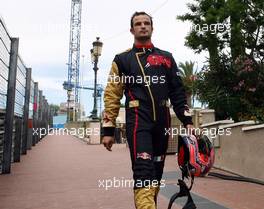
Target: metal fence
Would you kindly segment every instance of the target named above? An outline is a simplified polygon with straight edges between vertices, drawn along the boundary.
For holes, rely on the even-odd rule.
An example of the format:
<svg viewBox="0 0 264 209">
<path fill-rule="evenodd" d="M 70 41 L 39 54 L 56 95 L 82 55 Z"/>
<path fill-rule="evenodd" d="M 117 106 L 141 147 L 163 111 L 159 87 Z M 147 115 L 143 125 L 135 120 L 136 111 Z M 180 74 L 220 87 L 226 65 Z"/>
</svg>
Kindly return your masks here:
<svg viewBox="0 0 264 209">
<path fill-rule="evenodd" d="M 51 116 L 50 106 L 40 90 L 38 88 L 38 83 L 33 81 L 31 77 L 31 68 L 27 68 L 18 52 L 18 38 L 11 38 L 2 19 L 0 19 L 0 173 L 11 173 L 11 162 L 19 162 L 21 154 L 26 154 L 29 149 L 41 140 L 40 135 L 37 129 L 46 128 L 53 122 L 50 120 Z"/>
<path fill-rule="evenodd" d="M 27 70 L 25 65 L 24 65 L 22 60 L 20 56 L 18 56 L 17 66 L 16 83 L 15 101 L 15 107 L 14 111 L 15 115 L 21 117 L 23 116 L 25 95 L 26 81 L 26 74 Z"/>
</svg>

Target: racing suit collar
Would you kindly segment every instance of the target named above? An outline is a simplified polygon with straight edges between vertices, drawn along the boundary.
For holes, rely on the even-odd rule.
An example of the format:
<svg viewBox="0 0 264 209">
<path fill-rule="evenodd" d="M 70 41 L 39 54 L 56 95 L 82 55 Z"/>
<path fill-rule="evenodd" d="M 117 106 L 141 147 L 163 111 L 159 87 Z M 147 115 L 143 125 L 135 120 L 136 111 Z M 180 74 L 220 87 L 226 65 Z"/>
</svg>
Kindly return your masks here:
<svg viewBox="0 0 264 209">
<path fill-rule="evenodd" d="M 143 50 L 146 49 L 150 49 L 150 50 L 154 48 L 154 46 L 151 42 L 150 44 L 133 44 L 133 48 L 137 50 L 137 51 L 141 51 L 143 48 Z"/>
</svg>

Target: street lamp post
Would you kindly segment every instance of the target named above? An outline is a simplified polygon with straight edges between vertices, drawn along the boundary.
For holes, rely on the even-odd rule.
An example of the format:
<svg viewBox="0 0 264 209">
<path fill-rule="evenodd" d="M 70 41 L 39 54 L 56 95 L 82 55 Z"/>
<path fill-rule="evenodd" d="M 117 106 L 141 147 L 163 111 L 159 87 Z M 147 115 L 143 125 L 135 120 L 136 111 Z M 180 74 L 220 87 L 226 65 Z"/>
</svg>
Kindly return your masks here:
<svg viewBox="0 0 264 209">
<path fill-rule="evenodd" d="M 92 119 L 98 119 L 97 114 L 97 73 L 98 69 L 97 65 L 98 63 L 99 57 L 101 54 L 103 44 L 104 43 L 100 42 L 99 37 L 96 37 L 96 41 L 93 42 L 93 49 L 90 50 L 91 54 L 92 64 L 93 62 L 94 66 L 93 69 L 95 74 L 94 83 L 94 104 L 92 114 Z"/>
</svg>

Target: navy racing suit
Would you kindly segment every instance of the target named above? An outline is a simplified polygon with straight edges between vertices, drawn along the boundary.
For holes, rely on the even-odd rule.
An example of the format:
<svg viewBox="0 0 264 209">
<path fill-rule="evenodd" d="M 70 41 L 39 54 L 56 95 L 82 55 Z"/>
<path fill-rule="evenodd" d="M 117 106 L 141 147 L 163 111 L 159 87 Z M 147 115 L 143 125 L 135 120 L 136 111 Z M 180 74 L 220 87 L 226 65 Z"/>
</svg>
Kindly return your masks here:
<svg viewBox="0 0 264 209">
<path fill-rule="evenodd" d="M 126 51 L 115 56 L 109 76 L 104 96 L 105 107 L 103 119 L 103 136 L 114 136 L 115 121 L 119 111 L 121 99 L 124 93 L 126 99 L 125 103 L 126 113 L 126 135 L 130 150 L 130 154 L 132 163 L 133 177 L 135 182 L 134 187 L 136 188 L 146 186 L 145 182 L 149 182 L 155 180 L 161 182 L 169 136 L 166 132 L 170 127 L 170 103 L 177 116 L 185 126 L 192 123 L 191 117 L 188 113 L 188 109 L 185 92 L 177 66 L 173 58 L 171 53 L 159 49 L 152 45 L 135 46 L 134 44 L 133 48 Z"/>
</svg>

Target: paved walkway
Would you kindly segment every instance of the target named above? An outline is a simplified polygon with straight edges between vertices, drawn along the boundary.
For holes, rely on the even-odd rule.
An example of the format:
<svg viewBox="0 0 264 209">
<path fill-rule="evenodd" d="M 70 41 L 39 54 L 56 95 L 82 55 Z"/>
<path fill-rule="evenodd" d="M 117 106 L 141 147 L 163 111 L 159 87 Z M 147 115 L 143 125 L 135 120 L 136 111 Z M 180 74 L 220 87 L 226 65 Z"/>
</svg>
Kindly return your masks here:
<svg viewBox="0 0 264 209">
<path fill-rule="evenodd" d="M 87 145 L 86 143 L 71 136 L 47 136 L 27 153 L 29 154 L 22 156 L 20 163 L 14 163 L 12 166 L 12 173 L 8 175 L 0 175 L 0 208 L 3 209 L 134 209 L 133 202 L 132 187 L 128 187 L 131 179 L 130 162 L 128 150 L 124 145 L 114 145 L 112 152 L 106 151 L 102 145 Z M 229 208 L 240 209 L 258 209 L 263 208 L 264 202 L 263 198 L 264 190 L 264 186 L 241 182 L 226 181 L 211 177 L 197 178 L 193 189 L 193 196 L 198 209 L 204 209 L 208 208 L 219 209 Z M 166 187 L 162 189 L 158 201 L 159 205 L 159 209 L 166 209 L 168 204 L 168 199 L 178 188 L 175 184 L 180 171 L 176 171 L 177 164 L 174 156 L 170 155 L 167 158 L 164 176 Z M 111 188 L 106 188 L 106 185 L 110 186 L 110 179 L 113 184 Z M 182 208 L 176 205 L 172 208 Z M 181 201 L 176 203 L 182 205 Z"/>
</svg>

